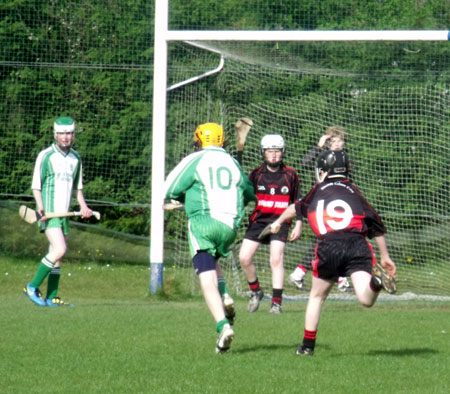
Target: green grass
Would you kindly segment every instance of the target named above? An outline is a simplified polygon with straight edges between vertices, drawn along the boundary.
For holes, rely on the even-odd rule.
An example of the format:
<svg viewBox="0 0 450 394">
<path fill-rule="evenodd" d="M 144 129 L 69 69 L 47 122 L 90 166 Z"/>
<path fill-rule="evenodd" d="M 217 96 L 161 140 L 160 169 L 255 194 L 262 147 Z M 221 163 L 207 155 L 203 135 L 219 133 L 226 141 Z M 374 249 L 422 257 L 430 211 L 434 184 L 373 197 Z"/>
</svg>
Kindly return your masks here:
<svg viewBox="0 0 450 394">
<path fill-rule="evenodd" d="M 256 314 L 246 313 L 247 300 L 237 299 L 238 320 L 235 325 L 236 337 L 230 354 L 218 356 L 214 352 L 216 336 L 213 321 L 201 297 L 180 301 L 180 295 L 156 296 L 148 296 L 149 270 L 146 266 L 65 264 L 61 280 L 61 293 L 67 301 L 74 303 L 76 307 L 42 308 L 35 306 L 21 293 L 23 285 L 32 277 L 37 266 L 36 262 L 0 257 L 0 333 L 0 372 L 2 393 L 339 393 L 446 393 L 450 391 L 448 372 L 448 356 L 450 352 L 450 303 L 400 302 L 380 302 L 368 311 L 354 302 L 326 302 L 322 315 L 315 355 L 308 358 L 296 356 L 295 349 L 302 338 L 305 302 L 285 302 L 283 315 L 275 316 L 268 314 L 269 303 L 265 300 Z"/>
</svg>

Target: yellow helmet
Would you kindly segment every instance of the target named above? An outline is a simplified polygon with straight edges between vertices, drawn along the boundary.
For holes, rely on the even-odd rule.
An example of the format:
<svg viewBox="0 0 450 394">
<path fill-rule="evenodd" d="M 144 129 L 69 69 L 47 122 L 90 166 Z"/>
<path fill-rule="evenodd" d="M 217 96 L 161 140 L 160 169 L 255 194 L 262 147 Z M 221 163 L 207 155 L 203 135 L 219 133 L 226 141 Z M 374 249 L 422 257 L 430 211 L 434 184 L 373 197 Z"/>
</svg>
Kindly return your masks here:
<svg viewBox="0 0 450 394">
<path fill-rule="evenodd" d="M 223 127 L 215 123 L 206 123 L 198 126 L 195 131 L 194 138 L 194 145 L 198 146 L 198 148 L 200 144 L 202 149 L 206 147 L 211 145 L 220 147 L 223 146 L 224 140 L 224 134 Z"/>
</svg>

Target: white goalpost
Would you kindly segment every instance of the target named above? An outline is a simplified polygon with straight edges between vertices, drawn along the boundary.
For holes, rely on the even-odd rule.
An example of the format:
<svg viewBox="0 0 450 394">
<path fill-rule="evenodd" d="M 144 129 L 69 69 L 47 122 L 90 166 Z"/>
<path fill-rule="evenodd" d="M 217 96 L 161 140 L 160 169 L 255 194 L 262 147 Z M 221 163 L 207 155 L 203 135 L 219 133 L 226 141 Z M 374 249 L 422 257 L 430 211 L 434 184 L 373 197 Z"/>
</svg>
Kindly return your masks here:
<svg viewBox="0 0 450 394">
<path fill-rule="evenodd" d="M 156 0 L 155 5 L 154 77 L 153 88 L 152 158 L 151 191 L 150 275 L 150 292 L 154 293 L 163 287 L 164 245 L 164 214 L 163 205 L 164 201 L 163 188 L 165 177 L 166 147 L 167 93 L 196 80 L 195 78 L 168 87 L 168 44 L 176 42 L 250 42 L 356 42 L 360 41 L 373 42 L 413 42 L 424 41 L 429 42 L 446 41 L 450 40 L 450 32 L 441 30 L 421 31 L 382 31 L 378 30 L 368 31 L 244 31 L 230 31 L 226 30 L 218 31 L 179 31 L 169 30 L 169 0 Z M 223 67 L 223 54 L 215 49 L 214 52 L 221 54 L 221 61 L 218 67 L 205 76 L 220 73 Z M 255 110 L 256 116 L 264 117 L 264 112 L 270 109 L 259 108 Z M 294 124 L 291 130 L 295 130 Z"/>
</svg>

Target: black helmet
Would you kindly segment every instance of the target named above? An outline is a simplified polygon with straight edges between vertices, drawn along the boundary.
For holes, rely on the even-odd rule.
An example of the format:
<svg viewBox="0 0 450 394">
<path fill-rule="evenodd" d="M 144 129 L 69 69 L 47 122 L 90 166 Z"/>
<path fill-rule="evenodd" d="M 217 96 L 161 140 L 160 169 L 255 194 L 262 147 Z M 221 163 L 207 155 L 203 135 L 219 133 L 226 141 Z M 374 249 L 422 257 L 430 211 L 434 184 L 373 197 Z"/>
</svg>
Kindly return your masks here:
<svg viewBox="0 0 450 394">
<path fill-rule="evenodd" d="M 316 178 L 318 182 L 322 181 L 326 178 L 346 178 L 348 174 L 349 163 L 348 154 L 343 150 L 338 151 L 323 151 L 318 157 L 316 165 Z M 325 171 L 326 175 L 321 181 L 319 178 L 319 170 Z"/>
</svg>

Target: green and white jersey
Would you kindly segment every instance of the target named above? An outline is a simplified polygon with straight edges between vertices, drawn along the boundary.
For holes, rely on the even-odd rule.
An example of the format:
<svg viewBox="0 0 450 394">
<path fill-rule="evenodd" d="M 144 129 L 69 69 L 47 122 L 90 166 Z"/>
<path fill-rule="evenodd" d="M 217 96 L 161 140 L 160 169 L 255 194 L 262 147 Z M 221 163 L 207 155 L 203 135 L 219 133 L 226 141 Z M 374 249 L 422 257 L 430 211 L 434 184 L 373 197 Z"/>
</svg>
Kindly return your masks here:
<svg viewBox="0 0 450 394">
<path fill-rule="evenodd" d="M 32 185 L 32 189 L 41 190 L 44 207 L 44 212 L 68 212 L 72 197 L 73 188 L 78 189 L 83 189 L 82 180 L 82 169 L 80 156 L 75 150 L 71 149 L 67 154 L 61 151 L 55 143 L 46 149 L 40 152 L 36 160 L 33 176 Z"/>
<path fill-rule="evenodd" d="M 185 194 L 185 209 L 189 219 L 197 215 L 208 216 L 224 223 L 234 230 L 240 226 L 245 212 L 245 206 L 248 202 L 256 199 L 252 185 L 236 160 L 231 157 L 223 148 L 215 146 L 209 146 L 202 150 L 191 154 L 184 158 L 171 172 L 168 176 L 165 183 L 165 197 L 171 199 L 179 199 Z"/>
</svg>

